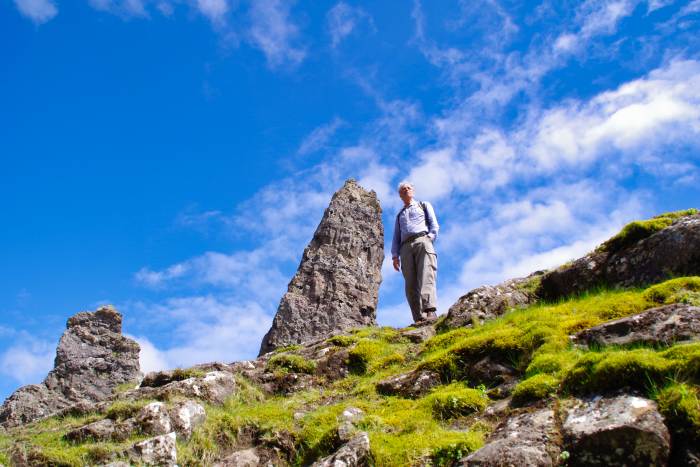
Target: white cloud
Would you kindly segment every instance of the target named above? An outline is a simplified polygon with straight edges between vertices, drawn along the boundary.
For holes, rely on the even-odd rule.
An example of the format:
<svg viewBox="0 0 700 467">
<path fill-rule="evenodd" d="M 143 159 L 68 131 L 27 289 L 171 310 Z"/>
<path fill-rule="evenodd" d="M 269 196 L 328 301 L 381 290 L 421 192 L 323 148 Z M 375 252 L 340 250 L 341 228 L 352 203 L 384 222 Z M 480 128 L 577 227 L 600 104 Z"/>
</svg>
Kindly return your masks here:
<svg viewBox="0 0 700 467">
<path fill-rule="evenodd" d="M 296 44 L 299 34 L 298 27 L 292 21 L 290 17 L 290 3 L 279 0 L 255 0 L 251 5 L 250 13 L 251 19 L 250 38 L 253 44 L 264 52 L 270 67 L 275 68 L 283 65 L 296 66 L 304 60 L 306 53 L 303 47 Z"/>
<path fill-rule="evenodd" d="M 48 373 L 53 367 L 53 362 L 55 355 L 55 345 L 48 342 L 39 340 L 25 333 L 14 334 L 15 344 L 4 350 L 0 356 L 0 374 L 13 379 L 21 385 L 30 384 L 36 384 L 42 381 Z"/>
<path fill-rule="evenodd" d="M 227 0 L 197 0 L 196 5 L 199 12 L 215 24 L 223 24 L 226 16 L 229 10 L 229 6 Z"/>
<path fill-rule="evenodd" d="M 332 121 L 313 130 L 301 143 L 297 152 L 298 154 L 303 155 L 309 154 L 325 148 L 329 141 L 335 134 L 339 128 L 346 123 L 341 119 L 336 116 Z"/>
<path fill-rule="evenodd" d="M 14 0 L 16 7 L 22 15 L 30 19 L 37 24 L 42 24 L 48 22 L 58 14 L 58 10 L 55 4 L 52 0 Z"/>
<path fill-rule="evenodd" d="M 148 16 L 144 0 L 89 0 L 89 4 L 95 9 L 127 17 L 135 16 L 138 17 L 144 17 Z"/>
<path fill-rule="evenodd" d="M 358 7 L 353 7 L 342 1 L 329 10 L 326 18 L 328 31 L 331 37 L 331 41 L 332 47 L 336 47 L 357 28 L 360 22 L 367 21 L 373 28 L 373 22 L 371 17 L 362 9 Z"/>
</svg>

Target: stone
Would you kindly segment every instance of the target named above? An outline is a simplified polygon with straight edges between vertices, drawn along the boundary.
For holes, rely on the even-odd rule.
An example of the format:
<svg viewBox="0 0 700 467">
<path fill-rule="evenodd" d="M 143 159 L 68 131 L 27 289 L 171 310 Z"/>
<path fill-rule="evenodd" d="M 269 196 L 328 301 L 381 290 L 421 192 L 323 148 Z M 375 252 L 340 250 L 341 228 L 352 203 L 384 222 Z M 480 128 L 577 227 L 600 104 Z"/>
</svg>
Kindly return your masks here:
<svg viewBox="0 0 700 467">
<path fill-rule="evenodd" d="M 418 398 L 423 396 L 428 393 L 431 389 L 441 384 L 439 373 L 429 370 L 415 370 L 411 372 L 388 378 L 377 383 L 376 388 L 379 393 L 385 395 L 396 395 L 408 398 Z"/>
<path fill-rule="evenodd" d="M 224 371 L 212 371 L 201 377 L 194 377 L 179 381 L 175 381 L 158 388 L 154 394 L 156 398 L 165 399 L 170 399 L 177 396 L 188 398 L 196 398 L 211 403 L 220 405 L 224 403 L 226 399 L 236 391 L 237 387 L 234 375 Z"/>
<path fill-rule="evenodd" d="M 622 395 L 613 397 L 598 397 L 582 400 L 577 398 L 571 402 L 571 406 L 565 409 L 562 426 L 565 448 L 570 454 L 569 465 L 573 466 L 604 465 L 613 467 L 635 465 L 659 466 L 666 465 L 670 454 L 670 435 L 657 408 L 656 403 L 648 399 L 630 395 Z"/>
<path fill-rule="evenodd" d="M 548 300 L 554 300 L 586 291 L 599 285 L 611 287 L 630 287 L 656 283 L 673 276 L 700 275 L 700 214 L 678 218 L 668 227 L 617 251 L 606 251 L 599 249 L 567 265 L 546 273 L 542 278 L 540 287 L 537 292 L 539 296 Z"/>
<path fill-rule="evenodd" d="M 472 385 L 476 385 L 483 384 L 489 386 L 494 386 L 512 382 L 517 376 L 517 372 L 511 365 L 497 361 L 493 356 L 486 356 L 468 367 L 466 373 L 468 379 Z"/>
<path fill-rule="evenodd" d="M 637 345 L 670 345 L 676 342 L 700 340 L 700 307 L 692 306 L 685 304 L 673 304 L 655 308 L 627 317 L 607 322 L 580 332 L 573 337 L 574 343 L 587 346 L 603 346 L 616 345 L 620 346 Z"/>
<path fill-rule="evenodd" d="M 361 432 L 344 445 L 333 454 L 318 461 L 311 465 L 314 467 L 362 467 L 370 465 L 370 442 L 367 433 Z"/>
<path fill-rule="evenodd" d="M 53 369 L 41 384 L 22 387 L 16 391 L 8 398 L 0 409 L 0 424 L 9 427 L 21 425 L 53 414 L 70 406 L 106 400 L 118 385 L 140 379 L 139 356 L 140 349 L 138 343 L 121 335 L 122 315 L 111 306 L 103 306 L 92 312 L 82 312 L 75 315 L 68 320 L 66 329 L 59 342 Z"/>
<path fill-rule="evenodd" d="M 339 417 L 339 425 L 337 430 L 338 436 L 341 442 L 348 442 L 353 438 L 357 431 L 356 424 L 364 418 L 364 413 L 361 409 L 353 407 L 347 407 Z"/>
<path fill-rule="evenodd" d="M 422 343 L 435 336 L 436 334 L 435 328 L 432 326 L 422 326 L 417 328 L 401 331 L 401 335 L 406 338 L 413 343 Z"/>
<path fill-rule="evenodd" d="M 143 407 L 136 416 L 136 422 L 139 427 L 141 432 L 147 435 L 163 435 L 169 433 L 173 430 L 169 414 L 165 405 L 163 402 L 152 402 Z"/>
<path fill-rule="evenodd" d="M 206 412 L 204 407 L 200 404 L 191 400 L 185 400 L 174 404 L 169 413 L 173 428 L 179 436 L 185 439 L 189 439 L 192 433 L 193 429 L 202 424 L 206 419 Z"/>
<path fill-rule="evenodd" d="M 111 440 L 115 430 L 115 422 L 110 419 L 104 419 L 83 426 L 68 432 L 65 436 L 65 439 L 69 441 L 80 443 L 84 442 L 88 440 L 101 441 Z"/>
<path fill-rule="evenodd" d="M 558 459 L 561 451 L 558 442 L 559 436 L 554 411 L 548 407 L 531 412 L 524 412 L 513 415 L 498 425 L 494 432 L 489 438 L 485 446 L 459 461 L 457 465 L 466 466 L 499 467 L 522 466 L 552 466 L 559 465 Z"/>
<path fill-rule="evenodd" d="M 335 193 L 302 257 L 300 265 L 280 303 L 271 328 L 261 341 L 260 356 L 282 346 L 302 343 L 354 328 L 376 324 L 376 312 L 384 251 L 384 238 L 381 207 L 374 191 L 368 192 L 351 179 L 347 181 L 341 189 Z"/>
<path fill-rule="evenodd" d="M 511 279 L 495 286 L 485 285 L 472 290 L 458 299 L 456 303 L 449 308 L 447 316 L 441 325 L 448 328 L 465 327 L 470 327 L 475 323 L 479 324 L 502 315 L 510 309 L 524 307 L 536 301 L 538 298 L 535 292 L 539 283 L 539 279 L 545 272 L 539 271 L 524 278 Z"/>
<path fill-rule="evenodd" d="M 222 460 L 214 464 L 213 467 L 256 467 L 260 465 L 260 456 L 256 448 L 251 448 L 234 452 Z"/>
<path fill-rule="evenodd" d="M 173 432 L 168 434 L 149 439 L 135 444 L 128 451 L 129 456 L 132 461 L 149 465 L 166 466 L 176 466 L 177 464 L 176 434 Z"/>
</svg>

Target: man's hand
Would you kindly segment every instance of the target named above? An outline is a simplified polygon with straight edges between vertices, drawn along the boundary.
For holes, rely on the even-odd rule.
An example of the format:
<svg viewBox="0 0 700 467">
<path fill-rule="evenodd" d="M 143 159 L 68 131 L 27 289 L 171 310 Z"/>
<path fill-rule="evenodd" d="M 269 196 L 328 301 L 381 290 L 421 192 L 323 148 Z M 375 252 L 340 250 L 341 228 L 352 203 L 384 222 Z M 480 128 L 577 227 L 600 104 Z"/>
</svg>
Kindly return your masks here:
<svg viewBox="0 0 700 467">
<path fill-rule="evenodd" d="M 393 260 L 393 266 L 396 271 L 399 271 L 400 266 L 400 262 L 399 257 L 394 257 Z"/>
</svg>

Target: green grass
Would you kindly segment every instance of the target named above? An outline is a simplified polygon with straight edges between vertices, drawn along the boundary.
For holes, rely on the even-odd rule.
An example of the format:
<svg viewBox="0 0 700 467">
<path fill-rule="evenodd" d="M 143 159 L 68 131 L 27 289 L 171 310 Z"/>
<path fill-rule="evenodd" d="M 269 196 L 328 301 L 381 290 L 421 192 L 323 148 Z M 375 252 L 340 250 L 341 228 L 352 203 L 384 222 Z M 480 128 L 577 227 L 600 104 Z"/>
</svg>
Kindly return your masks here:
<svg viewBox="0 0 700 467">
<path fill-rule="evenodd" d="M 106 410 L 105 417 L 117 421 L 125 420 L 134 416 L 144 407 L 149 403 L 154 401 L 149 399 L 150 400 L 122 401 L 116 401 Z"/>
<path fill-rule="evenodd" d="M 598 251 L 604 251 L 614 253 L 623 249 L 668 227 L 678 218 L 699 213 L 697 209 L 688 209 L 686 210 L 666 213 L 659 215 L 647 220 L 638 221 L 634 221 L 624 226 L 621 231 L 598 247 Z"/>
<path fill-rule="evenodd" d="M 301 356 L 293 354 L 278 354 L 271 357 L 267 364 L 267 368 L 272 371 L 276 369 L 280 369 L 298 373 L 313 374 L 316 368 L 316 362 L 308 360 Z"/>
<path fill-rule="evenodd" d="M 471 414 L 483 410 L 487 405 L 489 401 L 484 392 L 477 389 L 469 388 L 462 383 L 454 383 L 449 385 L 438 387 L 429 395 L 424 398 L 424 402 L 431 408 L 434 417 L 439 420 L 447 420 Z"/>
<path fill-rule="evenodd" d="M 520 405 L 532 401 L 544 399 L 551 395 L 556 394 L 560 383 L 559 378 L 553 375 L 544 373 L 540 373 L 522 381 L 517 385 L 512 394 L 514 405 Z"/>
<path fill-rule="evenodd" d="M 700 443 L 700 401 L 698 397 L 698 387 L 685 383 L 680 383 L 674 382 L 658 393 L 655 398 L 658 402 L 660 411 L 664 416 L 666 422 L 676 434 L 687 438 L 693 443 Z"/>
</svg>

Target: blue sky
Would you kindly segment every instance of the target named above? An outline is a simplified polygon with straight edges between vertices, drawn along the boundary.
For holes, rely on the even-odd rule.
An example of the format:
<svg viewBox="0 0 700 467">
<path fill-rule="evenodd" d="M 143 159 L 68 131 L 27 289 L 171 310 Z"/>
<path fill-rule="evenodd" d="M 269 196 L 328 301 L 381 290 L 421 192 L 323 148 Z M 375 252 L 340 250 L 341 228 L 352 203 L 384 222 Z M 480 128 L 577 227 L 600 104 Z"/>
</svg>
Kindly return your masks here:
<svg viewBox="0 0 700 467">
<path fill-rule="evenodd" d="M 144 370 L 252 358 L 332 193 L 350 176 L 380 195 L 388 239 L 399 202 L 394 189 L 403 178 L 414 181 L 419 199 L 433 202 L 443 229 L 438 240 L 440 308 L 442 312 L 469 289 L 559 264 L 584 254 L 632 219 L 698 205 L 700 126 L 700 1 L 649 0 L 517 1 L 295 2 L 276 0 L 3 0 L 0 4 L 0 205 L 3 227 L 0 231 L 0 396 L 6 396 L 19 385 L 39 382 L 51 367 L 56 344 L 69 315 L 110 302 L 125 314 L 125 332 L 141 342 Z M 400 326 L 411 322 L 399 276 L 385 260 L 378 317 L 380 324 Z"/>
</svg>

